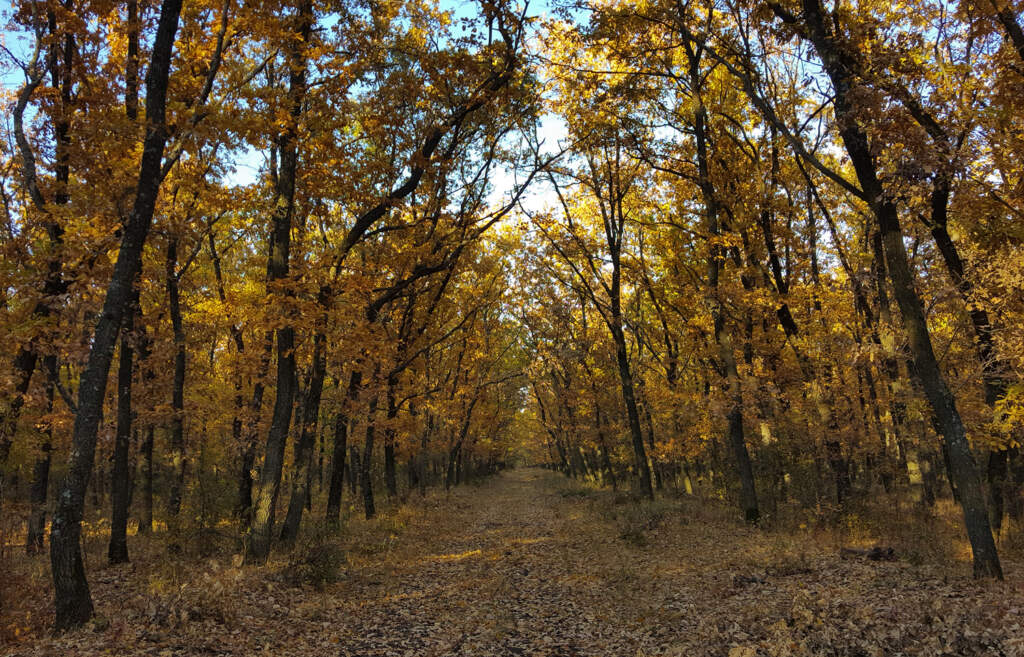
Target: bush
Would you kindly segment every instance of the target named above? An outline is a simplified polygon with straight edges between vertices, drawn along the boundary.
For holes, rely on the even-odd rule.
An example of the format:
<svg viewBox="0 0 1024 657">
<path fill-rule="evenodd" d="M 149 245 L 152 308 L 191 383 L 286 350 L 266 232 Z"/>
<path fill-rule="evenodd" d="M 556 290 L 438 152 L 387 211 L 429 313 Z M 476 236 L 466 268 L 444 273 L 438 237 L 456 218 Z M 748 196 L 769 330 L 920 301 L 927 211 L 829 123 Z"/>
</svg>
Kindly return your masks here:
<svg viewBox="0 0 1024 657">
<path fill-rule="evenodd" d="M 585 499 L 590 497 L 594 494 L 592 490 L 584 488 L 563 488 L 558 491 L 561 497 L 567 499 Z"/>
<path fill-rule="evenodd" d="M 668 503 L 659 500 L 652 502 L 646 502 L 625 506 L 611 512 L 619 530 L 619 538 L 637 547 L 641 547 L 647 544 L 647 532 L 655 530 L 663 524 L 671 508 Z"/>
<path fill-rule="evenodd" d="M 339 544 L 332 541 L 318 540 L 303 548 L 294 550 L 288 563 L 281 571 L 282 581 L 291 586 L 310 586 L 319 591 L 341 579 L 347 560 L 345 553 Z"/>
<path fill-rule="evenodd" d="M 157 593 L 152 596 L 147 612 L 150 621 L 157 625 L 170 629 L 179 628 L 191 622 L 211 621 L 221 625 L 231 625 L 235 619 L 234 606 L 237 604 L 234 599 L 235 588 L 230 581 L 225 584 L 225 578 L 230 578 L 230 574 L 205 573 L 202 577 L 182 585 L 177 590 L 170 593 Z M 164 587 L 158 582 L 150 586 L 158 591 Z"/>
</svg>

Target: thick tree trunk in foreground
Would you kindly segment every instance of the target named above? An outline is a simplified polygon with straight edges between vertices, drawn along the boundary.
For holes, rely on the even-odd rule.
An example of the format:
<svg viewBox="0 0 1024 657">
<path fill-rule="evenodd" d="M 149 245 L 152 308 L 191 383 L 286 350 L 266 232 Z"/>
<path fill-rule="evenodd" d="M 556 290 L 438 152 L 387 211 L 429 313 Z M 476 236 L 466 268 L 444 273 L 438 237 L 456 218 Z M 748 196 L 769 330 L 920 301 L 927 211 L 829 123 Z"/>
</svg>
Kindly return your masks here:
<svg viewBox="0 0 1024 657">
<path fill-rule="evenodd" d="M 133 286 L 131 307 L 126 309 L 120 342 L 120 357 L 117 381 L 117 421 L 111 485 L 111 532 L 108 547 L 108 563 L 115 564 L 128 562 L 127 527 L 131 497 L 132 477 L 129 455 L 133 420 L 132 393 L 134 321 L 139 307 L 139 289 L 137 279 Z M 137 120 L 138 100 L 137 94 L 139 31 L 137 0 L 130 0 L 127 4 L 128 42 L 125 77 L 125 101 L 126 117 L 133 121 Z"/>
<path fill-rule="evenodd" d="M 873 212 L 881 235 L 886 265 L 908 338 L 916 375 L 931 406 L 948 454 L 951 477 L 956 485 L 974 558 L 974 573 L 976 577 L 1002 578 L 1002 571 L 991 530 L 982 483 L 955 401 L 935 356 L 920 297 L 916 292 L 903 241 L 896 202 L 887 195 L 877 174 L 877 169 L 867 133 L 860 127 L 852 95 L 856 92 L 856 76 L 849 66 L 849 59 L 834 34 L 831 20 L 819 0 L 803 0 L 800 19 L 777 6 L 772 8 L 784 21 L 802 24 L 807 39 L 813 44 L 833 85 L 835 114 L 841 126 L 840 133 L 861 187 L 863 198 Z"/>
<path fill-rule="evenodd" d="M 950 391 L 935 356 L 920 299 L 916 293 L 904 246 L 895 204 L 891 201 L 881 199 L 880 193 L 876 198 L 875 210 L 882 234 L 889 273 L 908 336 L 916 370 L 948 449 L 950 472 L 958 490 L 966 527 L 973 551 L 975 576 L 1002 578 L 1002 571 L 992 534 L 982 481 L 968 442 L 963 424 Z"/>
<path fill-rule="evenodd" d="M 110 367 L 122 319 L 130 304 L 133 282 L 140 268 L 143 246 L 150 227 L 160 187 L 160 173 L 167 134 L 165 122 L 166 93 L 173 46 L 183 0 L 163 0 L 147 77 L 146 111 L 147 126 L 134 205 L 123 231 L 121 245 L 105 298 L 103 309 L 94 331 L 88 362 L 80 380 L 78 401 L 67 475 L 61 487 L 51 529 L 51 566 L 55 588 L 56 630 L 65 630 L 82 625 L 92 616 L 93 606 L 83 563 L 80 541 L 85 495 L 92 472 L 98 431 Z"/>
</svg>

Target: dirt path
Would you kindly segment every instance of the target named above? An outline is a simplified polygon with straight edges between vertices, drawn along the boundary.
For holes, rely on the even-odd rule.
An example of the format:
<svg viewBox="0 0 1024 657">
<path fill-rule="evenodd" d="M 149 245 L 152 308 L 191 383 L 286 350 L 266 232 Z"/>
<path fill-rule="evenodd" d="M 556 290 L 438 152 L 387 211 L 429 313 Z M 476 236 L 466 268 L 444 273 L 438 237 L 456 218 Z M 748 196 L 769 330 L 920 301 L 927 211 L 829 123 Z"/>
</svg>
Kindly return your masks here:
<svg viewBox="0 0 1024 657">
<path fill-rule="evenodd" d="M 685 504 L 664 503 L 645 510 L 629 503 L 615 504 L 611 493 L 576 489 L 560 475 L 537 470 L 508 471 L 482 487 L 461 492 L 423 553 L 393 563 L 388 572 L 379 572 L 379 584 L 360 589 L 341 617 L 343 657 L 398 655 L 728 655 L 860 655 L 889 654 L 1024 655 L 1024 635 L 1014 615 L 1024 601 L 1020 577 L 1005 584 L 978 585 L 967 579 L 927 579 L 928 573 L 904 564 L 840 561 L 833 550 L 791 545 L 792 540 L 702 517 Z"/>
<path fill-rule="evenodd" d="M 1006 562 L 1006 583 L 972 582 L 965 562 L 943 567 L 839 559 L 834 548 L 807 534 L 792 535 L 752 529 L 736 523 L 730 509 L 688 498 L 635 505 L 623 495 L 583 488 L 552 472 L 527 469 L 505 472 L 482 483 L 431 495 L 372 521 L 351 519 L 342 535 L 328 534 L 327 545 L 341 544 L 347 561 L 339 581 L 321 590 L 287 581 L 288 564 L 317 546 L 309 531 L 294 554 L 278 553 L 266 568 L 231 568 L 229 553 L 206 561 L 167 559 L 157 538 L 151 546 L 137 539 L 135 564 L 89 571 L 99 618 L 87 628 L 58 638 L 44 631 L 51 617 L 45 573 L 34 579 L 37 626 L 10 648 L 0 645 L 0 655 L 238 655 L 371 657 L 516 656 L 693 657 L 933 655 L 1024 656 L 1024 585 L 1019 564 Z M 92 563 L 101 560 L 98 542 Z"/>
<path fill-rule="evenodd" d="M 535 469 L 505 473 L 478 494 L 456 500 L 455 519 L 439 530 L 431 552 L 408 564 L 397 565 L 380 591 L 352 604 L 348 623 L 344 623 L 346 640 L 342 655 L 418 655 L 547 654 L 551 655 L 634 654 L 647 637 L 639 627 L 632 627 L 624 616 L 634 616 L 627 607 L 618 612 L 609 604 L 607 584 L 600 575 L 606 564 L 592 563 L 594 542 L 605 540 L 583 531 L 554 485 L 550 474 Z"/>
</svg>

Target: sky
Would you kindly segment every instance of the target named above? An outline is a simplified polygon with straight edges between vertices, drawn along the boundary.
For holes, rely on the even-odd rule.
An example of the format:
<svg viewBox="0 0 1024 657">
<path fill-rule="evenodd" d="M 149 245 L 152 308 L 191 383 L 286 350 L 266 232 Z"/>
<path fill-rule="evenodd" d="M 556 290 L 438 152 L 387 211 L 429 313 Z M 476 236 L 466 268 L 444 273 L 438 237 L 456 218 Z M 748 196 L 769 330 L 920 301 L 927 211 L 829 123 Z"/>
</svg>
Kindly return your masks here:
<svg viewBox="0 0 1024 657">
<path fill-rule="evenodd" d="M 30 55 L 34 40 L 25 32 L 8 29 L 12 12 L 12 0 L 0 0 L 0 26 L 4 27 L 0 35 L 0 43 L 6 51 L 0 54 L 0 86 L 5 92 L 12 93 L 25 82 L 25 77 L 21 68 L 12 61 L 12 56 L 24 62 Z M 233 172 L 227 175 L 224 182 L 229 185 L 247 185 L 254 182 L 265 165 L 265 154 L 252 148 L 247 148 L 235 153 L 233 159 Z M 555 116 L 545 116 L 540 125 L 540 136 L 548 150 L 554 150 L 567 138 L 567 126 Z M 501 203 L 513 189 L 515 182 L 514 171 L 504 167 L 493 176 L 492 204 Z M 441 7 L 452 12 L 456 26 L 459 18 L 474 16 L 479 3 L 474 0 L 441 0 Z M 538 210 L 554 201 L 553 193 L 543 185 L 535 184 L 522 202 L 532 210 Z M 532 0 L 530 14 L 547 13 L 551 5 L 551 0 Z M 330 24 L 330 17 L 321 23 Z"/>
</svg>

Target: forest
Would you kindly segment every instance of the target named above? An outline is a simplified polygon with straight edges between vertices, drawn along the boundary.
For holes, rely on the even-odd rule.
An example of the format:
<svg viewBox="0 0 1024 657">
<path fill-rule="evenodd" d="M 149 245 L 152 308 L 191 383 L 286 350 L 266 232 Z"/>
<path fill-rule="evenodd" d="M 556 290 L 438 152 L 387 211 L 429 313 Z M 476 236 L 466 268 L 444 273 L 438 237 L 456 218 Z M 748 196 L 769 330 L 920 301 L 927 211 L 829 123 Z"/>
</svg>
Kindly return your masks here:
<svg viewBox="0 0 1024 657">
<path fill-rule="evenodd" d="M 6 0 L 0 7 L 0 103 L 0 640 L 13 654 L 349 654 L 714 655 L 1024 654 L 1024 454 L 1024 32 L 1016 0 L 203 0 Z"/>
</svg>

